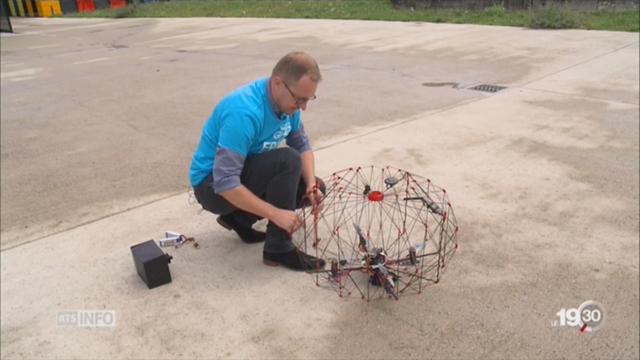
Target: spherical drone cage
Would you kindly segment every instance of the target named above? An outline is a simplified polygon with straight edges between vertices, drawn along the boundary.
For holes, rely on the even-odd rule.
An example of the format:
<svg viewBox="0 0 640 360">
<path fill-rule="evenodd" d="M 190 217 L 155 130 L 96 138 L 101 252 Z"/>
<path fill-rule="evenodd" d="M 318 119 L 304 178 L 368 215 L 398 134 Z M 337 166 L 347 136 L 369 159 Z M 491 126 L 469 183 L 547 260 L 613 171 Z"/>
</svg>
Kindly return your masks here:
<svg viewBox="0 0 640 360">
<path fill-rule="evenodd" d="M 366 300 L 388 296 L 397 300 L 402 295 L 410 293 L 421 293 L 429 283 L 438 283 L 442 272 L 458 247 L 456 239 L 458 225 L 446 191 L 435 185 L 428 179 L 397 168 L 368 166 L 348 168 L 334 173 L 324 180 L 326 188 L 322 210 L 314 213 L 311 207 L 304 207 L 298 210 L 298 214 L 304 221 L 301 229 L 294 233 L 292 240 L 300 250 L 326 260 L 327 268 L 313 271 L 317 285 L 332 288 L 338 292 L 340 296 L 359 295 Z"/>
</svg>

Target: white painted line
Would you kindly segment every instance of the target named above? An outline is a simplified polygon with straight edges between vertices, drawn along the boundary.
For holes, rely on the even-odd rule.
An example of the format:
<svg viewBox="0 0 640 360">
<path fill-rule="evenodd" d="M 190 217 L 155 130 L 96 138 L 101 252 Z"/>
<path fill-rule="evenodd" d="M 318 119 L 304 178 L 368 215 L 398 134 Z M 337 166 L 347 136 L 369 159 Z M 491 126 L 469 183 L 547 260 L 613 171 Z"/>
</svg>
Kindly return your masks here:
<svg viewBox="0 0 640 360">
<path fill-rule="evenodd" d="M 44 69 L 40 68 L 33 68 L 29 69 L 26 69 L 9 72 L 0 72 L 0 78 L 4 79 L 17 78 L 29 76 L 32 76 L 42 71 Z"/>
<path fill-rule="evenodd" d="M 27 48 L 32 50 L 36 49 L 40 49 L 49 48 L 58 47 L 62 45 L 60 44 L 48 44 L 50 45 L 46 45 L 32 46 Z"/>
<path fill-rule="evenodd" d="M 176 47 L 173 45 L 164 44 L 160 45 L 152 45 L 151 48 L 171 49 L 187 51 L 196 51 L 211 50 L 224 49 L 233 48 L 239 45 L 236 43 L 229 44 L 211 45 L 194 46 L 180 47 Z"/>
<path fill-rule="evenodd" d="M 18 82 L 30 80 L 37 78 L 36 76 L 27 76 L 25 77 L 20 77 L 10 78 L 9 81 L 14 82 Z"/>
<path fill-rule="evenodd" d="M 2 61 L 0 64 L 3 67 L 10 67 L 21 66 L 25 64 L 21 62 L 20 63 L 6 62 Z"/>
<path fill-rule="evenodd" d="M 79 61 L 73 63 L 74 65 L 83 64 L 87 64 L 92 63 L 99 62 L 111 59 L 111 57 L 103 57 L 99 58 L 96 58 L 87 60 Z"/>
<path fill-rule="evenodd" d="M 14 32 L 15 36 L 37 35 L 54 33 L 66 31 L 76 31 L 80 29 L 88 29 L 100 27 L 110 26 L 114 26 L 118 24 L 118 22 L 105 22 L 101 23 L 89 25 L 73 26 L 66 27 L 68 28 L 41 31 L 29 31 L 21 33 L 15 33 Z"/>
</svg>

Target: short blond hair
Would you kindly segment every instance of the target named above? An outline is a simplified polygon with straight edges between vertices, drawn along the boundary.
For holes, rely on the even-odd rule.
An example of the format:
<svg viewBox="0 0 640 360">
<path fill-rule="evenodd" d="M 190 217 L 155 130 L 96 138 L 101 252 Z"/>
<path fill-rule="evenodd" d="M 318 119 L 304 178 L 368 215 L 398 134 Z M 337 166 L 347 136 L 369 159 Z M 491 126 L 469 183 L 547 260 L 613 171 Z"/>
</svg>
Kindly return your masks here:
<svg viewBox="0 0 640 360">
<path fill-rule="evenodd" d="M 312 81 L 317 82 L 321 81 L 322 77 L 317 63 L 311 56 L 303 52 L 290 52 L 278 61 L 272 72 L 272 76 L 279 76 L 285 80 L 285 82 L 290 84 L 290 86 L 296 84 L 305 75 L 309 77 Z"/>
</svg>

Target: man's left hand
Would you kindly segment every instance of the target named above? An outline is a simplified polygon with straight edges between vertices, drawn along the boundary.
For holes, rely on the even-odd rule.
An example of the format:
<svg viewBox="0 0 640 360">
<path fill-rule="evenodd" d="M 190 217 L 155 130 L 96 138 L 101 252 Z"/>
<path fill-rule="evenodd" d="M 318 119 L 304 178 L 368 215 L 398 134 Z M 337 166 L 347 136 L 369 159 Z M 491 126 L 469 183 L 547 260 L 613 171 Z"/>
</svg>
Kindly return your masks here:
<svg viewBox="0 0 640 360">
<path fill-rule="evenodd" d="M 323 196 L 320 190 L 318 189 L 317 184 L 313 184 L 308 186 L 306 192 L 307 197 L 310 201 L 312 206 L 312 213 L 315 215 L 319 215 L 323 208 Z"/>
</svg>

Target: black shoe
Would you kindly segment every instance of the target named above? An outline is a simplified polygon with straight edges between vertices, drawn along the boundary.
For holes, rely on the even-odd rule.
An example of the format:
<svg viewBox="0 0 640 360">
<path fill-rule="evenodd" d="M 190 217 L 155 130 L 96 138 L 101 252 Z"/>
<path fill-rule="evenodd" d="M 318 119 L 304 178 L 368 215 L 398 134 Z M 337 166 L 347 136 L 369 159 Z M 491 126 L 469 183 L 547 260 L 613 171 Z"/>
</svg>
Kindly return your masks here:
<svg viewBox="0 0 640 360">
<path fill-rule="evenodd" d="M 300 251 L 297 248 L 285 253 L 275 253 L 263 252 L 263 262 L 265 265 L 274 266 L 282 265 L 294 270 L 314 270 L 323 269 L 325 265 L 325 260 L 317 258 Z"/>
<path fill-rule="evenodd" d="M 242 224 L 235 219 L 231 213 L 227 215 L 218 216 L 217 221 L 221 226 L 229 230 L 235 231 L 239 236 L 243 242 L 250 244 L 262 242 L 264 241 L 266 236 L 265 232 L 257 231 L 252 228 Z"/>
</svg>

